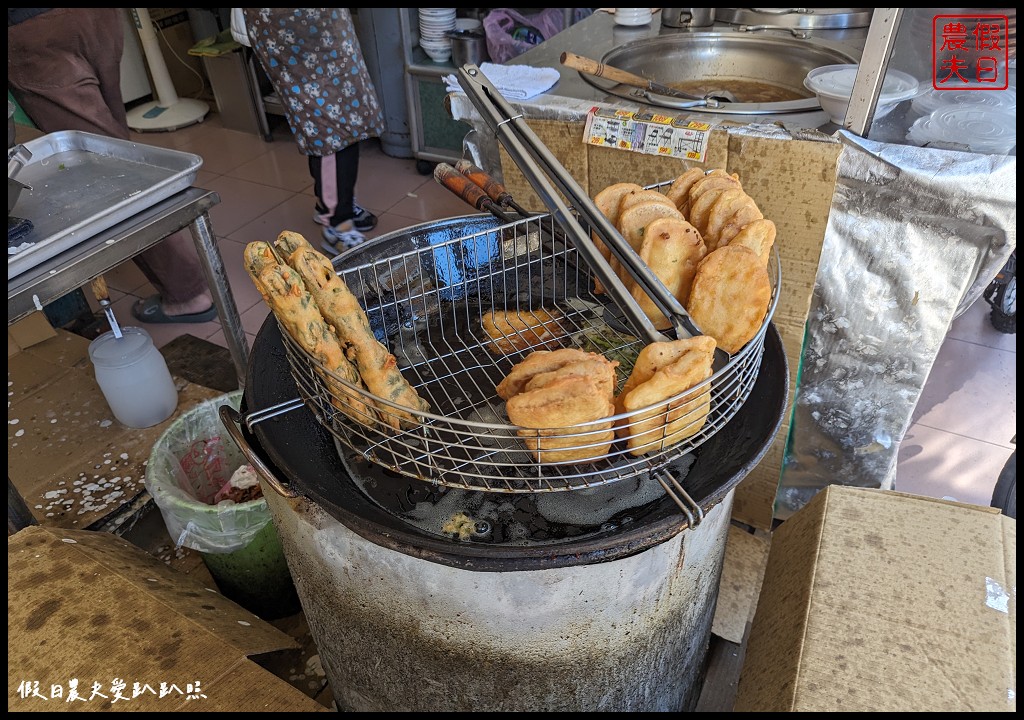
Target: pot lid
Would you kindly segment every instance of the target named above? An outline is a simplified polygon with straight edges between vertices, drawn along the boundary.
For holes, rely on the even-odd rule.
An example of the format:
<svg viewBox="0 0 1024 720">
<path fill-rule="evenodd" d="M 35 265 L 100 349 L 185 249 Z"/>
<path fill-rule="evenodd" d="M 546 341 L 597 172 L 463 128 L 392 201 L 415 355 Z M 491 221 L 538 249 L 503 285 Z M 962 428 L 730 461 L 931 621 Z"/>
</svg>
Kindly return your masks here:
<svg viewBox="0 0 1024 720">
<path fill-rule="evenodd" d="M 846 99 L 851 97 L 858 72 L 858 64 L 837 64 L 816 68 L 807 75 L 805 84 L 807 88 L 819 95 L 835 99 Z M 909 74 L 889 69 L 884 79 L 878 103 L 888 104 L 908 99 L 919 92 L 920 83 Z"/>
<path fill-rule="evenodd" d="M 834 30 L 867 27 L 870 23 L 874 8 L 717 8 L 715 16 L 716 21 L 732 24 L 757 26 L 766 25 L 777 28 L 786 28 L 810 30 L 817 29 Z"/>
</svg>

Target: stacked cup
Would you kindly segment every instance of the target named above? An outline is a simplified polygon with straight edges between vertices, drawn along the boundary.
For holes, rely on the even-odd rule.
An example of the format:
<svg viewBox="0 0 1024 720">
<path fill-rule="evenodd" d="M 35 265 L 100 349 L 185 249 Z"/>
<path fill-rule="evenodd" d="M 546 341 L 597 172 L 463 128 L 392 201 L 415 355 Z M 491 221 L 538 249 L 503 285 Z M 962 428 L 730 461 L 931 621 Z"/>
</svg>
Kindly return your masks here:
<svg viewBox="0 0 1024 720">
<path fill-rule="evenodd" d="M 435 62 L 441 63 L 449 60 L 452 53 L 451 39 L 447 37 L 447 33 L 456 29 L 456 8 L 420 8 L 419 13 L 419 25 L 420 37 L 419 44 L 426 54 Z"/>
</svg>

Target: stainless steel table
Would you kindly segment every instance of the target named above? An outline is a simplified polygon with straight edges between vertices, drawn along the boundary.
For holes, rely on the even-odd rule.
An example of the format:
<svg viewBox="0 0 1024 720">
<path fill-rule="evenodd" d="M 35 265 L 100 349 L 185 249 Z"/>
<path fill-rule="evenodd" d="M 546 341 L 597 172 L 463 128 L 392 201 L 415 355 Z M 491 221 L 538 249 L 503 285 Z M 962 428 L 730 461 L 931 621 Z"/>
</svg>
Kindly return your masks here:
<svg viewBox="0 0 1024 720">
<path fill-rule="evenodd" d="M 82 286 L 159 242 L 169 235 L 187 227 L 191 231 L 207 283 L 211 291 L 240 385 L 244 383 L 248 358 L 248 344 L 230 288 L 221 256 L 212 231 L 208 211 L 221 200 L 217 193 L 196 187 L 189 187 L 23 273 L 8 281 L 8 324 L 13 323 L 45 305 Z"/>
</svg>

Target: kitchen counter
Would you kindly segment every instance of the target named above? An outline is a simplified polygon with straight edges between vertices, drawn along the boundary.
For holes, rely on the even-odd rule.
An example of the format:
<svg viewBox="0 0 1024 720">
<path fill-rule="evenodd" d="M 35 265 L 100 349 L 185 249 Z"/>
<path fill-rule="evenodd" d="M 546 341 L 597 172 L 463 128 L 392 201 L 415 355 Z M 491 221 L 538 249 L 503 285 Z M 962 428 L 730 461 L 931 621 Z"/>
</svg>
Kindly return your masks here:
<svg viewBox="0 0 1024 720">
<path fill-rule="evenodd" d="M 764 126 L 773 124 L 772 133 L 782 129 L 796 135 L 819 130 L 829 136 L 838 129 L 821 110 L 776 114 L 741 115 L 709 112 L 703 109 L 668 109 L 626 99 L 599 89 L 583 78 L 580 73 L 561 64 L 560 57 L 563 52 L 569 52 L 600 61 L 606 54 L 628 43 L 666 36 L 693 34 L 692 30 L 671 28 L 661 25 L 660 11 L 653 15 L 651 23 L 637 27 L 616 26 L 613 16 L 605 12 L 597 12 L 505 64 L 553 68 L 559 71 L 559 79 L 550 90 L 527 100 L 513 102 L 528 118 L 572 122 L 583 122 L 593 107 L 632 110 L 650 110 L 683 118 L 715 123 Z M 468 123 L 474 129 L 465 139 L 465 147 L 476 164 L 500 175 L 497 141 L 465 93 L 452 93 L 447 97 L 451 118 Z M 844 30 L 810 30 L 806 42 L 859 59 L 866 39 L 867 28 Z M 718 22 L 711 30 L 722 33 L 735 33 L 742 36 L 792 39 L 791 32 L 776 30 L 760 31 L 756 33 L 740 32 L 737 26 Z"/>
<path fill-rule="evenodd" d="M 551 39 L 511 60 L 507 65 L 527 65 L 558 70 L 560 78 L 554 88 L 543 95 L 530 100 L 531 104 L 543 105 L 557 103 L 567 98 L 589 102 L 627 103 L 625 99 L 601 91 L 585 80 L 578 72 L 562 66 L 559 58 L 562 52 L 572 52 L 599 60 L 608 52 L 629 43 L 659 37 L 692 34 L 697 31 L 663 27 L 660 11 L 653 13 L 649 25 L 634 27 L 616 26 L 612 14 L 598 11 L 563 31 Z M 807 41 L 859 58 L 867 35 L 867 28 L 849 30 L 813 31 Z M 737 26 L 721 23 L 699 32 L 737 32 Z M 762 31 L 756 35 L 790 38 L 791 33 L 779 31 Z M 816 118 L 803 118 L 801 125 L 808 128 L 807 123 L 824 118 L 824 114 L 815 114 Z M 700 113 L 700 115 L 734 119 L 734 116 Z"/>
<path fill-rule="evenodd" d="M 589 108 L 595 103 L 624 107 L 630 105 L 629 101 L 600 90 L 585 80 L 577 71 L 564 66 L 560 62 L 560 54 L 567 51 L 598 60 L 607 53 L 628 43 L 651 38 L 696 33 L 691 30 L 665 27 L 661 23 L 660 11 L 653 14 L 651 24 L 637 27 L 616 26 L 612 14 L 598 11 L 508 63 L 553 68 L 559 70 L 560 78 L 552 90 L 527 102 L 531 110 L 540 113 L 569 105 Z M 705 119 L 730 120 L 744 122 L 781 122 L 789 127 L 816 128 L 829 125 L 828 117 L 822 111 L 779 115 L 739 116 L 698 111 L 670 110 L 684 115 L 688 112 Z M 818 30 L 810 32 L 807 42 L 838 51 L 860 59 L 868 28 L 845 30 Z M 718 23 L 700 32 L 738 32 L 738 26 Z M 793 37 L 789 32 L 771 30 L 757 32 L 756 36 Z M 651 107 L 637 101 L 636 106 Z M 752 36 L 756 33 L 740 33 Z"/>
</svg>

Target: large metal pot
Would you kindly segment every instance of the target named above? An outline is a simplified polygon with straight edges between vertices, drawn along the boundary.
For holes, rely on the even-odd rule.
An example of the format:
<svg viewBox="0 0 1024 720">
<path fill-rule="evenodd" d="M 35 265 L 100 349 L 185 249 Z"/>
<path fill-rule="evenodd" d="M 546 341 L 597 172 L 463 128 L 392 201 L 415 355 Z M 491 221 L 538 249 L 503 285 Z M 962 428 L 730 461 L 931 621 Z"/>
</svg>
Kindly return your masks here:
<svg viewBox="0 0 1024 720">
<path fill-rule="evenodd" d="M 629 42 L 610 51 L 601 58 L 602 63 L 619 68 L 700 97 L 710 94 L 721 95 L 724 90 L 738 99 L 713 108 L 697 107 L 687 108 L 693 111 L 729 115 L 766 115 L 813 112 L 821 109 L 817 98 L 803 86 L 803 80 L 809 71 L 822 65 L 853 63 L 858 61 L 846 53 L 825 45 L 791 37 L 741 34 L 734 32 L 691 32 L 665 35 Z M 582 79 L 601 90 L 633 101 L 638 100 L 636 89 L 602 78 L 581 74 Z M 642 102 L 670 108 L 681 107 L 681 100 L 646 92 Z"/>
<path fill-rule="evenodd" d="M 639 477 L 588 490 L 511 496 L 499 493 L 464 493 L 366 465 L 346 452 L 305 406 L 251 426 L 228 424 L 261 473 L 264 489 L 303 607 L 339 708 L 352 711 L 511 711 L 561 710 L 664 711 L 692 709 L 700 692 L 734 489 L 764 454 L 780 426 L 787 393 L 786 361 L 779 334 L 770 326 L 759 376 L 745 405 L 728 424 L 673 470 L 705 516 L 690 523 L 673 501 Z M 297 396 L 278 326 L 270 317 L 255 339 L 247 373 L 243 412 L 272 407 Z M 419 522 L 421 510 L 449 512 L 452 502 L 493 502 L 492 526 L 486 535 L 456 542 Z M 408 242 L 466 231 L 468 223 L 487 224 L 478 217 L 425 224 L 399 233 Z M 341 259 L 354 267 L 370 256 L 389 253 L 391 234 Z M 564 501 L 559 508 L 546 505 L 551 499 Z"/>
</svg>

